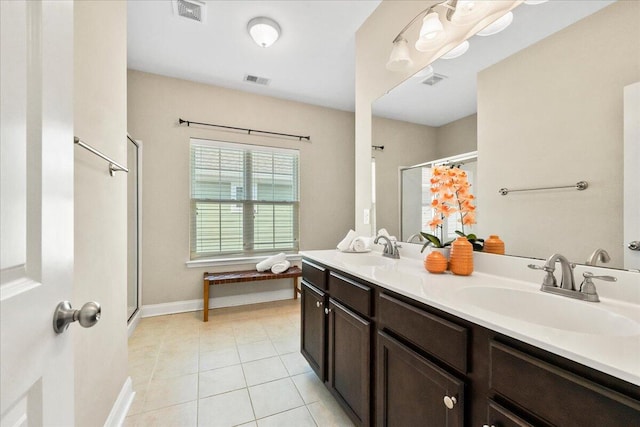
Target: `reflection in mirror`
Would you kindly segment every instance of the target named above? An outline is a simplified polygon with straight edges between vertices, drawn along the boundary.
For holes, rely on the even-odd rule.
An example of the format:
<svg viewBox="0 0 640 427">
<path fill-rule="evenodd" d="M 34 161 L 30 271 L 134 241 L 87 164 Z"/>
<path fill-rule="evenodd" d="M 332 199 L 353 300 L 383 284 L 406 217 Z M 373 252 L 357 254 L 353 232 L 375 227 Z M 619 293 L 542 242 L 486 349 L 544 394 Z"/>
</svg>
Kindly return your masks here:
<svg viewBox="0 0 640 427">
<path fill-rule="evenodd" d="M 400 230 L 401 240 L 405 242 L 414 243 L 421 241 L 422 237 L 419 232 L 434 234 L 442 241 L 447 242 L 453 240 L 457 237 L 455 231 L 463 229 L 461 225 L 459 215 L 451 215 L 442 225 L 442 229 L 435 231 L 427 225 L 436 215 L 432 206 L 433 195 L 430 189 L 430 182 L 433 166 L 455 166 L 465 171 L 473 194 L 477 172 L 477 151 L 456 156 L 441 159 L 401 169 L 401 196 L 400 213 L 401 221 Z M 467 225 L 464 229 L 465 234 L 475 233 L 475 227 Z M 475 202 L 476 209 L 479 203 L 476 197 Z"/>
<path fill-rule="evenodd" d="M 435 75 L 425 78 L 410 78 L 373 104 L 372 144 L 385 146 L 384 152 L 373 152 L 376 159 L 376 205 L 377 225 L 400 235 L 401 205 L 412 203 L 400 197 L 400 170 L 405 167 L 478 149 L 478 158 L 475 194 L 480 201 L 477 229 L 480 238 L 496 233 L 505 241 L 507 254 L 545 259 L 554 252 L 562 253 L 574 262 L 585 263 L 597 248 L 605 249 L 612 259 L 603 267 L 624 268 L 623 260 L 629 236 L 623 236 L 623 107 L 623 88 L 640 80 L 640 31 L 637 21 L 640 11 L 640 1 L 556 0 L 533 6 L 522 4 L 513 10 L 513 23 L 504 32 L 488 37 L 472 36 L 468 52 L 453 60 L 438 59 L 431 64 Z M 522 192 L 501 196 L 499 188 L 536 188 L 568 185 L 583 180 L 590 184 L 586 192 L 568 189 Z M 403 240 L 414 233 L 402 226 Z"/>
</svg>

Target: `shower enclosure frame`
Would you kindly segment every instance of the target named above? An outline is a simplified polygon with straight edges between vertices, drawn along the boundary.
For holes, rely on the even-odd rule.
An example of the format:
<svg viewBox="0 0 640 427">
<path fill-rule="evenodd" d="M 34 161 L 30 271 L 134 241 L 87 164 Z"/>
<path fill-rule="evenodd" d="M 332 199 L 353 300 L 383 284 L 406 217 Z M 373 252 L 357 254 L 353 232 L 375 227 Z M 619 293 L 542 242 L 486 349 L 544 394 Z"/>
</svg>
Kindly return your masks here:
<svg viewBox="0 0 640 427">
<path fill-rule="evenodd" d="M 142 301 L 142 232 L 142 182 L 143 146 L 142 141 L 134 139 L 131 135 L 127 133 L 127 143 L 132 143 L 136 148 L 136 162 L 135 166 L 136 184 L 136 222 L 137 236 L 136 259 L 137 263 L 136 268 L 137 288 L 136 293 L 137 297 L 136 306 L 133 312 L 130 315 L 127 310 L 128 319 L 127 320 L 129 337 L 132 334 L 140 320 L 142 307 L 141 301 Z M 127 296 L 129 289 L 129 284 L 127 280 Z"/>
</svg>

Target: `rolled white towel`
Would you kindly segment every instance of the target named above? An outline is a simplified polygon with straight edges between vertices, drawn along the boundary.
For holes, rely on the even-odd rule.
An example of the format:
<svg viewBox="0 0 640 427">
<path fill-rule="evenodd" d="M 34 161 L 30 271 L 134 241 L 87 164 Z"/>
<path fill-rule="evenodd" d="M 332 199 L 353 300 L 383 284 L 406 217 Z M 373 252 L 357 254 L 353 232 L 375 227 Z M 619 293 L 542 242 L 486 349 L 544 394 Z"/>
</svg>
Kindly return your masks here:
<svg viewBox="0 0 640 427">
<path fill-rule="evenodd" d="M 263 272 L 269 270 L 274 264 L 279 263 L 286 261 L 286 253 L 280 253 L 270 257 L 256 264 L 256 271 Z"/>
<path fill-rule="evenodd" d="M 349 230 L 349 231 L 342 241 L 338 242 L 337 249 L 343 252 L 348 251 L 352 242 L 357 236 L 356 232 L 353 230 Z"/>
<path fill-rule="evenodd" d="M 285 259 L 285 261 L 274 264 L 271 268 L 272 273 L 277 274 L 283 273 L 284 272 L 288 270 L 291 265 L 289 261 Z"/>
<path fill-rule="evenodd" d="M 352 242 L 350 246 L 350 250 L 354 252 L 363 252 L 371 248 L 372 239 L 367 237 L 356 237 Z"/>
<path fill-rule="evenodd" d="M 388 238 L 389 238 L 390 241 L 397 241 L 397 238 L 394 236 L 390 235 L 386 229 L 387 228 L 381 228 L 378 232 L 377 236 L 384 236 Z"/>
</svg>

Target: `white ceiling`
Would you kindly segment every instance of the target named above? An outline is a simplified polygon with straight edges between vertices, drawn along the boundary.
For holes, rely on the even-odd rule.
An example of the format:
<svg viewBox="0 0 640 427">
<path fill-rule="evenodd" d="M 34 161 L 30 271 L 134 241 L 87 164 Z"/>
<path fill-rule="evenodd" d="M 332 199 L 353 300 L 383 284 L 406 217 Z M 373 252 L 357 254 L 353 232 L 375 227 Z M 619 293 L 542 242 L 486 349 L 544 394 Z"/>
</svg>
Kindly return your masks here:
<svg viewBox="0 0 640 427">
<path fill-rule="evenodd" d="M 432 64 L 436 73 L 444 75 L 448 77 L 434 86 L 428 86 L 421 83 L 422 79 L 412 77 L 373 103 L 373 115 L 404 121 L 438 127 L 476 112 L 476 77 L 478 72 L 494 64 L 601 9 L 614 2 L 615 0 L 551 0 L 545 3 L 536 5 L 523 4 L 514 9 L 514 21 L 508 28 L 499 34 L 485 37 L 475 36 L 470 39 L 470 49 L 459 58 L 449 60 L 439 59 Z"/>
<path fill-rule="evenodd" d="M 354 112 L 355 32 L 379 4 L 381 0 L 267 1 L 206 1 L 206 23 L 200 23 L 180 17 L 174 13 L 172 1 L 128 0 L 128 68 L 250 92 Z M 249 36 L 246 28 L 249 20 L 258 16 L 267 16 L 278 22 L 282 30 L 281 38 L 272 46 L 266 49 L 257 46 Z M 242 81 L 246 73 L 271 79 L 268 87 Z"/>
</svg>

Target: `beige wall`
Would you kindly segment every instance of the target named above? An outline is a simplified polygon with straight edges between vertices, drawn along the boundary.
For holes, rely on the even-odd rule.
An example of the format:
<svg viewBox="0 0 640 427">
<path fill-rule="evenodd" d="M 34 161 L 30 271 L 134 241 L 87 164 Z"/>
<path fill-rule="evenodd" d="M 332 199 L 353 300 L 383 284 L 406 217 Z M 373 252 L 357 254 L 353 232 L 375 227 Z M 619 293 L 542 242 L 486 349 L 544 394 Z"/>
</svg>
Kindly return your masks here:
<svg viewBox="0 0 640 427">
<path fill-rule="evenodd" d="M 436 128 L 405 122 L 377 117 L 374 117 L 372 123 L 372 145 L 384 145 L 384 151 L 372 151 L 376 161 L 376 225 L 378 229 L 383 227 L 387 229 L 391 235 L 401 238 L 400 234 L 399 203 L 400 197 L 399 184 L 399 168 L 403 166 L 409 166 L 435 159 L 437 150 L 436 141 Z"/>
<path fill-rule="evenodd" d="M 623 247 L 622 240 L 623 87 L 640 79 L 639 37 L 640 2 L 620 1 L 480 73 L 478 79 L 478 146 L 479 154 L 478 177 L 481 183 L 477 196 L 483 205 L 482 220 L 478 225 L 481 234 L 498 233 L 506 243 L 508 253 L 544 257 L 558 251 L 573 260 L 584 262 L 596 247 L 606 248 L 613 257 L 612 265 L 621 265 Z M 589 182 L 588 190 L 581 192 L 573 190 L 517 193 L 501 196 L 496 192 L 500 187 L 521 188 L 572 184 L 584 179 Z"/>
<path fill-rule="evenodd" d="M 437 150 L 437 158 L 441 158 L 453 156 L 477 150 L 477 114 L 473 114 L 437 128 L 436 130 Z"/>
<path fill-rule="evenodd" d="M 189 141 L 191 137 L 300 149 L 300 250 L 333 248 L 340 241 L 348 229 L 353 227 L 354 193 L 353 113 L 299 103 L 130 70 L 128 74 L 128 123 L 130 135 L 143 142 L 143 200 L 142 207 L 143 305 L 200 299 L 202 295 L 202 272 L 231 268 L 187 268 L 185 262 L 189 260 Z M 208 128 L 178 126 L 178 118 L 225 125 L 312 136 L 311 142 L 251 135 Z M 212 287 L 213 294 L 243 292 L 252 288 L 246 286 Z M 259 289 L 281 286 L 276 283 L 264 282 Z M 232 266 L 233 269 L 253 268 L 253 264 Z"/>
<path fill-rule="evenodd" d="M 127 223 L 126 174 L 118 172 L 114 178 L 109 176 L 107 162 L 76 146 L 75 151 L 75 272 L 73 306 L 78 308 L 87 301 L 98 301 L 102 307 L 102 317 L 96 326 L 87 330 L 76 325 L 73 329 L 75 356 L 75 418 L 77 426 L 103 426 L 127 377 L 126 255 Z M 126 1 L 75 1 L 74 6 L 74 100 L 75 134 L 99 150 L 122 162 L 126 162 Z"/>
</svg>

